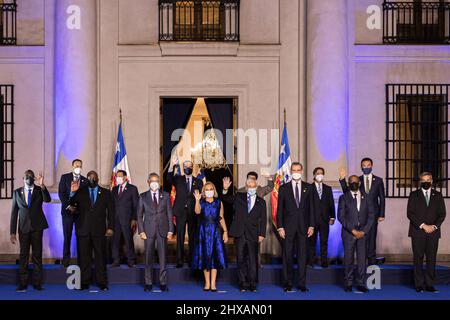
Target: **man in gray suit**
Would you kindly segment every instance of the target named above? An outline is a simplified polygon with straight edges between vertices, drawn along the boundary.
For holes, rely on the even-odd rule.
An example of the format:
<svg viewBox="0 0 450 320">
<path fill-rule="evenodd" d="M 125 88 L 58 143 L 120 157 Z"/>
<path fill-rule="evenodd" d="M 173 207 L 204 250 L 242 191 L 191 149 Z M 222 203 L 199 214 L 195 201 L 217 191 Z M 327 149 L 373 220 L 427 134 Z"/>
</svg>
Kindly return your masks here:
<svg viewBox="0 0 450 320">
<path fill-rule="evenodd" d="M 145 282 L 144 291 L 148 292 L 152 290 L 153 278 L 153 265 L 155 242 L 157 246 L 160 266 L 160 288 L 163 292 L 168 290 L 167 283 L 166 250 L 167 252 L 167 240 L 172 239 L 174 229 L 172 208 L 169 194 L 160 189 L 160 179 L 159 175 L 155 173 L 151 173 L 148 178 L 148 182 L 150 190 L 140 195 L 137 214 L 138 222 L 138 231 L 140 236 L 145 242 Z"/>
</svg>

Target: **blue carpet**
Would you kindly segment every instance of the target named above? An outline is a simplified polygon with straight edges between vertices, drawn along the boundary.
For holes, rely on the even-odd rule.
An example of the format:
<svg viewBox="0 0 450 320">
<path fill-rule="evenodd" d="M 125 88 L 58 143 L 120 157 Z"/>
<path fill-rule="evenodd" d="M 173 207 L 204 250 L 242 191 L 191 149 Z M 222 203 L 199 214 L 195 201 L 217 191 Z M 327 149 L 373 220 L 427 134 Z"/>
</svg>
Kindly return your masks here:
<svg viewBox="0 0 450 320">
<path fill-rule="evenodd" d="M 438 286 L 440 293 L 436 294 L 428 293 L 416 293 L 411 287 L 387 285 L 380 290 L 373 290 L 366 294 L 352 293 L 345 293 L 341 286 L 325 285 L 309 285 L 310 293 L 293 292 L 285 294 L 279 286 L 271 285 L 260 285 L 257 293 L 240 293 L 236 287 L 225 284 L 220 284 L 218 293 L 203 292 L 201 286 L 192 284 L 176 285 L 170 285 L 170 291 L 163 293 L 154 291 L 150 293 L 145 293 L 142 286 L 136 285 L 113 285 L 108 292 L 99 292 L 96 287 L 92 286 L 90 291 L 69 291 L 62 285 L 46 285 L 44 291 L 40 292 L 34 291 L 30 286 L 27 292 L 21 293 L 15 292 L 15 285 L 0 285 L 0 300 L 450 300 L 450 286 Z"/>
</svg>

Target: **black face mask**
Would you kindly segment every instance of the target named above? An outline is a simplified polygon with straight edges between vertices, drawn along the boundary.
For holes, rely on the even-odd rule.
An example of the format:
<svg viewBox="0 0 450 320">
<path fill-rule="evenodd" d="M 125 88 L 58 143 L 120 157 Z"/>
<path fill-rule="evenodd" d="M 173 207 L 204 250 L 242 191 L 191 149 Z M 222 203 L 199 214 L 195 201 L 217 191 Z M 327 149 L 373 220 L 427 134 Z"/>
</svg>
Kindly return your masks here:
<svg viewBox="0 0 450 320">
<path fill-rule="evenodd" d="M 421 188 L 425 189 L 423 190 L 428 190 L 430 189 L 432 185 L 431 182 L 421 182 Z"/>
<path fill-rule="evenodd" d="M 88 183 L 90 188 L 96 188 L 98 185 L 98 181 L 94 179 L 88 179 Z"/>
<path fill-rule="evenodd" d="M 359 190 L 359 183 L 357 182 L 353 182 L 349 184 L 350 190 L 355 192 Z"/>
<path fill-rule="evenodd" d="M 193 169 L 191 168 L 184 168 L 184 173 L 187 175 L 191 175 L 193 171 Z"/>
</svg>

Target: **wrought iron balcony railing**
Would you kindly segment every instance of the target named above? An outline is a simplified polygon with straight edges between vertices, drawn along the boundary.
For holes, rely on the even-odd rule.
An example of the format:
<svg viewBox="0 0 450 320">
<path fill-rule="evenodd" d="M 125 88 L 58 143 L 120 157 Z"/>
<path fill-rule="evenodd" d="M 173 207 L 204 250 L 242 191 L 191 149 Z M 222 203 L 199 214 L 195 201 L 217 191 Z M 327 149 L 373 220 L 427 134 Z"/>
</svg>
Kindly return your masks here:
<svg viewBox="0 0 450 320">
<path fill-rule="evenodd" d="M 159 41 L 239 41 L 239 18 L 240 0 L 194 0 L 188 1 L 166 0 L 159 0 Z"/>
<path fill-rule="evenodd" d="M 0 3 L 0 45 L 17 45 L 17 40 L 16 36 L 17 32 L 16 18 L 17 14 L 17 7 L 16 0 L 9 0 L 8 2 Z"/>
<path fill-rule="evenodd" d="M 420 1 L 414 0 L 414 2 L 396 2 L 384 1 L 383 6 L 384 15 L 383 20 L 383 42 L 387 44 L 450 44 L 450 3 L 441 0 L 433 2 L 429 1 Z"/>
</svg>

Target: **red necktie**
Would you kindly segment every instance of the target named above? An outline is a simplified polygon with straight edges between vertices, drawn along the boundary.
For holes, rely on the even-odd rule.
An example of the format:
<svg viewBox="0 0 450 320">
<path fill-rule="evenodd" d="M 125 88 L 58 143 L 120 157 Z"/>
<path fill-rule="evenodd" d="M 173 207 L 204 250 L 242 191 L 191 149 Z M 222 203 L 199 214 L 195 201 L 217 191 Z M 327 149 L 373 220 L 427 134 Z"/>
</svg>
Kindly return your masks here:
<svg viewBox="0 0 450 320">
<path fill-rule="evenodd" d="M 119 196 L 121 196 L 123 191 L 123 186 L 120 186 L 119 192 Z"/>
</svg>

